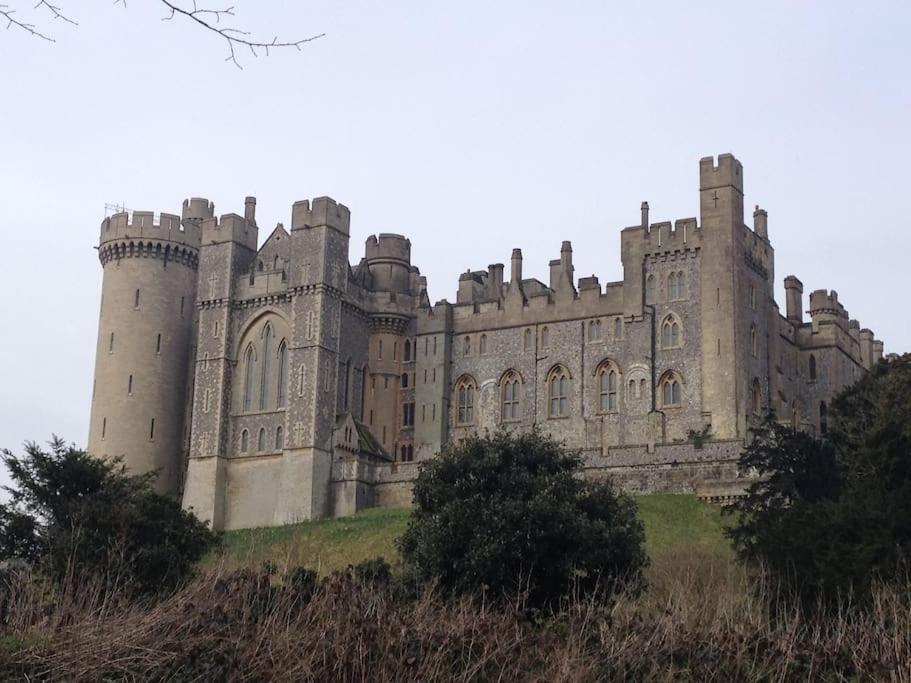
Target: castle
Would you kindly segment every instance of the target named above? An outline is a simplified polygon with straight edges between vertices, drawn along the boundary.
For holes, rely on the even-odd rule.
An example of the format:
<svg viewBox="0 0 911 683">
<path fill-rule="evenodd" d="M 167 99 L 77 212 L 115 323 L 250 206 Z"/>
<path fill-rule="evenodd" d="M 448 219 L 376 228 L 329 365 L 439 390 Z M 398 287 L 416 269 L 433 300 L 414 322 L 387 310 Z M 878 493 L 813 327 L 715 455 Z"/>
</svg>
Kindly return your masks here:
<svg viewBox="0 0 911 683">
<path fill-rule="evenodd" d="M 719 499 L 743 489 L 736 462 L 750 427 L 769 411 L 798 428 L 824 434 L 829 400 L 882 358 L 883 344 L 848 316 L 835 291 L 818 290 L 809 294 L 809 322 L 803 318 L 803 286 L 795 276 L 785 278 L 785 316 L 774 299 L 774 259 L 765 210 L 755 208 L 752 229 L 744 224 L 742 166 L 730 153 L 699 162 L 700 217 L 650 224 L 647 203 L 641 205 L 641 222 L 621 231 L 623 280 L 601 284 L 596 276 L 575 279 L 570 241 L 549 264 L 549 282 L 524 277 L 521 250 L 513 250 L 508 278 L 501 263 L 460 276 L 456 302 L 429 302 L 425 279 L 410 261 L 410 240 L 395 233 L 369 237 L 360 263 L 349 265 L 349 209 L 325 197 L 293 204 L 290 231 L 278 224 L 260 248 L 254 197 L 246 198 L 244 213 L 215 216 L 213 203 L 195 197 L 184 202 L 181 216 L 138 211 L 113 215 L 101 224 L 99 255 L 104 273 L 88 451 L 104 457 L 122 456 L 131 471 L 159 470 L 157 485 L 218 529 L 266 526 L 352 513 L 365 507 L 408 505 L 418 463 L 437 454 L 442 445 L 479 431 L 540 429 L 582 452 L 589 476 L 610 476 L 629 491 L 693 492 Z"/>
</svg>

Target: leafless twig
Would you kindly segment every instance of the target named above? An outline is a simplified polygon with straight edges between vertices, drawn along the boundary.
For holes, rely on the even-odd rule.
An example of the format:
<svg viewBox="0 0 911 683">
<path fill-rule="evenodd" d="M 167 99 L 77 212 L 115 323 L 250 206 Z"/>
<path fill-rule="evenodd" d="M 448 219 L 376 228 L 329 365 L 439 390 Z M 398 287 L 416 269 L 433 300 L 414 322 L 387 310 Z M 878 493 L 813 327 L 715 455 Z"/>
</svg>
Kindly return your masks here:
<svg viewBox="0 0 911 683">
<path fill-rule="evenodd" d="M 257 58 L 262 51 L 268 57 L 271 49 L 292 47 L 300 50 L 301 46 L 326 35 L 322 33 L 295 40 L 279 40 L 278 36 L 273 37 L 270 41 L 254 38 L 250 32 L 233 27 L 220 25 L 223 18 L 235 18 L 234 5 L 218 9 L 198 6 L 197 0 L 187 0 L 192 7 L 182 6 L 174 0 L 160 0 L 169 14 L 163 20 L 171 20 L 178 16 L 184 17 L 225 40 L 229 55 L 225 58 L 239 68 L 243 68 L 237 58 L 237 48 L 246 48 Z M 8 28 L 16 27 L 25 31 L 34 36 L 55 43 L 54 38 L 41 30 L 34 24 L 12 15 L 17 12 L 7 4 L 0 4 L 0 21 L 5 20 Z M 44 8 L 50 12 L 55 20 L 60 19 L 75 26 L 79 24 L 65 14 L 61 7 L 48 0 L 39 0 L 33 9 Z M 127 5 L 127 0 L 114 0 L 114 4 Z"/>
</svg>

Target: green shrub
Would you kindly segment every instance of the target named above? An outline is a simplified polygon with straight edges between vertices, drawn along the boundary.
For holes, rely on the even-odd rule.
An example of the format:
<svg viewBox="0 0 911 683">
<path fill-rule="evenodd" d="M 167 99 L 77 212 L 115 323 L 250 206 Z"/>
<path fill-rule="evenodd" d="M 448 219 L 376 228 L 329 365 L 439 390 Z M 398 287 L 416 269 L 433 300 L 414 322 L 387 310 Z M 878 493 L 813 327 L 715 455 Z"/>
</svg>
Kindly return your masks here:
<svg viewBox="0 0 911 683">
<path fill-rule="evenodd" d="M 821 602 L 835 606 L 843 598 L 866 601 L 876 580 L 893 581 L 904 577 L 911 548 L 911 400 L 911 354 L 878 364 L 863 379 L 835 399 L 829 412 L 829 433 L 821 440 L 770 421 L 756 431 L 740 463 L 761 476 L 749 489 L 746 496 L 732 507 L 737 519 L 728 532 L 741 559 L 763 563 L 773 579 L 809 607 Z"/>
<path fill-rule="evenodd" d="M 647 560 L 644 550 L 644 533 L 633 499 L 616 493 L 609 483 L 583 480 L 579 455 L 565 452 L 556 441 L 536 433 L 513 435 L 498 433 L 493 436 L 468 438 L 423 465 L 414 487 L 414 508 L 409 525 L 399 542 L 406 577 L 422 585 L 433 581 L 444 591 L 459 594 L 485 594 L 486 599 L 498 600 L 523 595 L 530 607 L 551 606 L 572 591 L 585 595 L 599 591 L 608 595 L 622 585 L 640 589 Z"/>
<path fill-rule="evenodd" d="M 55 437 L 46 452 L 34 443 L 26 444 L 24 457 L 17 457 L 7 449 L 2 452 L 2 459 L 9 471 L 13 486 L 5 487 L 10 496 L 9 504 L 0 505 L 0 560 L 19 558 L 33 564 L 56 581 L 104 581 L 135 593 L 149 593 L 173 588 L 191 574 L 194 565 L 217 539 L 195 516 L 182 510 L 177 500 L 156 494 L 151 487 L 152 476 L 129 476 L 120 462 L 97 459 Z"/>
</svg>

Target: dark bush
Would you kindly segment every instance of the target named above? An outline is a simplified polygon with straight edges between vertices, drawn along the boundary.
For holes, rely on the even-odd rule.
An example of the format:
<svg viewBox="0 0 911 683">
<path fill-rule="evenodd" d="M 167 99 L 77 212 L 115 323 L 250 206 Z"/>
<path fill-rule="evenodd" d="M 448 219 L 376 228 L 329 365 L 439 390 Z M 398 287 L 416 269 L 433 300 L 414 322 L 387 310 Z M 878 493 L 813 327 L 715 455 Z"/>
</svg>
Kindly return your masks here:
<svg viewBox="0 0 911 683">
<path fill-rule="evenodd" d="M 24 457 L 17 457 L 7 449 L 1 453 L 13 485 L 5 488 L 10 496 L 9 504 L 0 505 L 0 560 L 19 558 L 29 562 L 56 581 L 105 581 L 136 593 L 149 593 L 173 588 L 190 575 L 194 565 L 217 539 L 194 515 L 183 510 L 176 500 L 156 494 L 151 488 L 152 476 L 129 476 L 120 461 L 106 461 L 95 458 L 55 437 L 46 452 L 34 443 L 26 444 Z"/>
<path fill-rule="evenodd" d="M 749 488 L 747 495 L 732 507 L 737 519 L 728 532 L 741 559 L 763 563 L 773 579 L 808 607 L 822 602 L 833 606 L 846 597 L 865 602 L 875 582 L 904 579 L 911 546 L 911 400 L 911 354 L 879 363 L 862 380 L 839 395 L 830 408 L 828 435 L 820 440 L 768 420 L 754 435 L 742 458 L 741 466 L 756 472 L 761 478 Z"/>
<path fill-rule="evenodd" d="M 583 596 L 599 591 L 606 595 L 623 586 L 639 589 L 647 559 L 643 548 L 644 532 L 633 499 L 616 493 L 609 483 L 583 480 L 579 455 L 565 452 L 557 442 L 536 433 L 513 435 L 498 433 L 490 437 L 469 437 L 423 465 L 414 487 L 414 508 L 409 526 L 399 543 L 407 578 L 420 584 L 435 582 L 444 591 L 459 594 L 485 594 L 485 598 L 497 600 L 523 595 L 529 606 L 551 606 L 574 590 Z"/>
</svg>

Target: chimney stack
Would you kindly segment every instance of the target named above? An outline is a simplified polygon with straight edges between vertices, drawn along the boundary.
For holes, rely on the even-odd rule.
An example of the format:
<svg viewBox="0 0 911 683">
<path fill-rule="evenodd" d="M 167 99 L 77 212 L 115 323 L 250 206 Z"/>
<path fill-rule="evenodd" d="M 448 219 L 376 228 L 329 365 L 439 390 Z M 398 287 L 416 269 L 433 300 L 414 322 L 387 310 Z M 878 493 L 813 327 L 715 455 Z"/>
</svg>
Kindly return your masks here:
<svg viewBox="0 0 911 683">
<path fill-rule="evenodd" d="M 649 207 L 648 202 L 644 201 L 641 204 L 641 226 L 645 231 L 649 231 Z"/>
<path fill-rule="evenodd" d="M 244 216 L 247 221 L 255 225 L 255 218 L 256 198 L 252 196 L 245 197 L 245 212 Z"/>
</svg>

